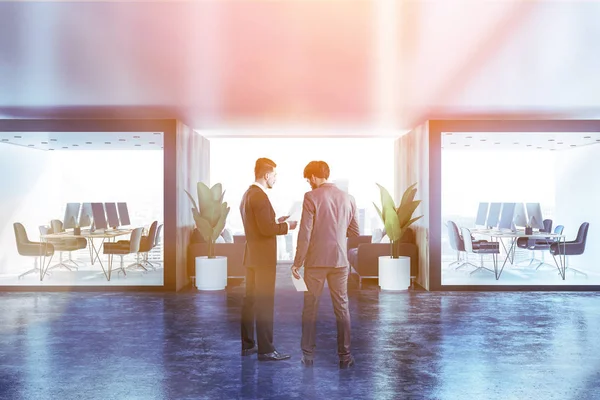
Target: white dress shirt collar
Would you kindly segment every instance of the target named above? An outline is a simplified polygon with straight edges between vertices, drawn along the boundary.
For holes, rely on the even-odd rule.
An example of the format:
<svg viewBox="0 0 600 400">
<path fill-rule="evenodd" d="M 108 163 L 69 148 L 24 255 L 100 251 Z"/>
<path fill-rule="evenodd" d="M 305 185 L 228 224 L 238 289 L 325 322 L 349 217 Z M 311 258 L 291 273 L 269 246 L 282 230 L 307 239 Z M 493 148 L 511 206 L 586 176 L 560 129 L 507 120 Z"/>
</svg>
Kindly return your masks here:
<svg viewBox="0 0 600 400">
<path fill-rule="evenodd" d="M 262 190 L 263 190 L 264 193 L 268 195 L 266 188 L 261 184 L 257 182 L 255 182 L 251 185 L 254 185 L 258 187 Z"/>
</svg>

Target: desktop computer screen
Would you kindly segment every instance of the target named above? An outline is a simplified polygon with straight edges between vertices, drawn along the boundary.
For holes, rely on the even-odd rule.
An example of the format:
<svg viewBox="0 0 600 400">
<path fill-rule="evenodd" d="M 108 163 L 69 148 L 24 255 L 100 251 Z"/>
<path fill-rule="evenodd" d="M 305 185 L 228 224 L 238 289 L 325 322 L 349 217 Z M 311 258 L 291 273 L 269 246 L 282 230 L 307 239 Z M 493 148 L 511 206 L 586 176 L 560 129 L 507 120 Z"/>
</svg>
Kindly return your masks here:
<svg viewBox="0 0 600 400">
<path fill-rule="evenodd" d="M 540 230 L 540 229 L 544 229 L 542 212 L 541 211 L 541 207 L 540 203 L 528 203 L 526 204 L 529 221 L 532 228 Z"/>
<path fill-rule="evenodd" d="M 501 216 L 498 228 L 504 230 L 513 230 L 514 224 L 513 226 L 513 221 L 515 210 L 516 203 L 502 203 L 502 209 Z"/>
<path fill-rule="evenodd" d="M 80 208 L 80 203 L 67 203 L 63 223 L 63 229 L 71 229 L 76 227 L 77 225 Z"/>
<path fill-rule="evenodd" d="M 79 227 L 86 227 L 91 226 L 92 222 L 93 215 L 92 212 L 92 207 L 91 203 L 83 203 L 81 209 L 81 213 L 79 219 Z"/>
<path fill-rule="evenodd" d="M 524 203 L 516 203 L 513 220 L 515 226 L 518 227 L 526 227 L 527 225 L 527 217 Z"/>
<path fill-rule="evenodd" d="M 105 213 L 104 207 L 103 203 L 91 203 L 94 223 L 94 229 L 108 229 Z"/>
<path fill-rule="evenodd" d="M 127 226 L 131 225 L 131 224 L 128 211 L 127 204 L 126 202 L 120 202 L 122 203 L 117 203 L 118 210 L 121 223 L 121 226 Z"/>
<path fill-rule="evenodd" d="M 498 225 L 501 208 L 502 203 L 491 203 L 489 209 L 489 213 L 487 218 L 486 225 L 487 227 L 494 228 Z"/>
<path fill-rule="evenodd" d="M 485 226 L 486 224 L 487 215 L 488 211 L 489 203 L 479 203 L 478 211 L 475 224 L 477 226 Z"/>
<path fill-rule="evenodd" d="M 111 228 L 116 229 L 119 225 L 119 220 L 117 212 L 117 208 L 115 203 L 104 203 L 106 211 L 107 221 L 108 219 L 108 224 Z"/>
</svg>

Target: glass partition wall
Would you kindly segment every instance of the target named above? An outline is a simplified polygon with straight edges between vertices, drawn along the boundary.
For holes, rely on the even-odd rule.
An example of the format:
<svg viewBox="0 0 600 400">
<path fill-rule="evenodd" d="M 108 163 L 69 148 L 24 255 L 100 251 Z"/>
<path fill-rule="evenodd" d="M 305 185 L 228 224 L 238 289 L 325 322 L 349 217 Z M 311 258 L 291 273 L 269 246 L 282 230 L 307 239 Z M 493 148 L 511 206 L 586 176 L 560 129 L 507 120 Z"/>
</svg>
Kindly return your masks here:
<svg viewBox="0 0 600 400">
<path fill-rule="evenodd" d="M 495 132 L 442 133 L 442 258 L 441 285 L 508 285 L 512 286 L 549 285 L 600 285 L 600 270 L 596 267 L 600 254 L 595 242 L 600 221 L 600 212 L 596 209 L 600 201 L 600 185 L 593 177 L 600 164 L 600 133 Z"/>
<path fill-rule="evenodd" d="M 0 175 L 0 248 L 0 286 L 22 285 L 27 286 L 123 286 L 163 286 L 162 230 L 163 218 L 163 134 L 153 132 L 96 132 L 76 133 L 70 132 L 34 133 L 2 132 L 0 136 L 0 170 L 10 172 Z"/>
</svg>

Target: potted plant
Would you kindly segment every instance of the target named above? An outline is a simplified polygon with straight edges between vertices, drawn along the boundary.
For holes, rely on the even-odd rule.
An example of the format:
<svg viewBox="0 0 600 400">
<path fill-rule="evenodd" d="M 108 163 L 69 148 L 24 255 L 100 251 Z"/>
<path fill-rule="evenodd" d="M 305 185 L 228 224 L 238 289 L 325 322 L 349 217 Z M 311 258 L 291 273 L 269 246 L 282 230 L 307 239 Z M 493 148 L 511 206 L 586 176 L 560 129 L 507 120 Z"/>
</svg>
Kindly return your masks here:
<svg viewBox="0 0 600 400">
<path fill-rule="evenodd" d="M 386 232 L 390 240 L 391 252 L 391 256 L 383 256 L 379 257 L 379 284 L 382 290 L 406 290 L 410 285 L 410 258 L 399 256 L 399 247 L 400 241 L 409 227 L 424 216 L 412 217 L 415 211 L 421 202 L 420 200 L 414 200 L 417 191 L 415 183 L 406 189 L 402 197 L 400 204 L 396 207 L 393 199 L 387 190 L 382 186 L 377 184 L 380 190 L 381 198 L 381 210 L 374 202 L 374 205 L 385 226 Z"/>
<path fill-rule="evenodd" d="M 226 219 L 230 210 L 226 202 L 223 202 L 224 192 L 220 183 L 216 184 L 210 188 L 202 182 L 197 182 L 198 205 L 190 193 L 185 191 L 193 205 L 192 211 L 196 227 L 207 244 L 208 248 L 207 256 L 197 257 L 195 261 L 195 281 L 196 287 L 200 290 L 223 290 L 227 285 L 227 257 L 216 257 L 214 253 L 214 246 L 215 242 L 225 227 Z"/>
</svg>

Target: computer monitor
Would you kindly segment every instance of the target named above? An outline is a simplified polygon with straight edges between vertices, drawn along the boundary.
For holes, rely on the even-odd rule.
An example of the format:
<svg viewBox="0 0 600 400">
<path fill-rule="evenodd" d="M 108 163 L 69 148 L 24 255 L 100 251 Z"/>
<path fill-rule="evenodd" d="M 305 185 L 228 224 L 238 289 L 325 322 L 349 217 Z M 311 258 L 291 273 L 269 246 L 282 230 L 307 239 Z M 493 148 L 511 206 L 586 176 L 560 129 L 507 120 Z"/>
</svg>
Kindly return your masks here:
<svg viewBox="0 0 600 400">
<path fill-rule="evenodd" d="M 79 227 L 87 227 L 92 225 L 92 217 L 93 219 L 92 207 L 91 203 L 83 203 L 81 209 L 81 213 L 79 219 Z"/>
<path fill-rule="evenodd" d="M 527 203 L 526 205 L 530 226 L 535 229 L 544 229 L 543 220 L 540 203 Z"/>
<path fill-rule="evenodd" d="M 479 203 L 478 211 L 475 224 L 477 226 L 485 226 L 486 224 L 486 220 L 488 211 L 489 203 Z"/>
<path fill-rule="evenodd" d="M 93 225 L 95 230 L 102 229 L 108 229 L 106 218 L 104 207 L 103 203 L 91 203 L 92 208 L 93 220 Z"/>
<path fill-rule="evenodd" d="M 490 203 L 489 211 L 487 219 L 486 224 L 489 228 L 494 228 L 498 225 L 499 219 L 502 203 Z"/>
<path fill-rule="evenodd" d="M 119 218 L 121 222 L 121 226 L 126 226 L 131 225 L 127 205 L 127 203 L 123 202 L 119 203 L 117 203 Z"/>
<path fill-rule="evenodd" d="M 497 227 L 502 230 L 513 230 L 514 228 L 513 220 L 515 211 L 516 203 L 502 203 L 502 209 L 501 214 L 500 221 Z"/>
<path fill-rule="evenodd" d="M 527 217 L 524 203 L 516 203 L 515 209 L 514 211 L 513 222 L 516 227 L 526 227 L 527 225 Z"/>
<path fill-rule="evenodd" d="M 117 208 L 115 203 L 104 203 L 108 224 L 111 228 L 116 229 L 119 225 L 119 220 L 117 212 Z"/>
<path fill-rule="evenodd" d="M 76 227 L 78 223 L 78 219 L 81 203 L 67 203 L 63 223 L 63 229 L 72 229 Z"/>
</svg>

